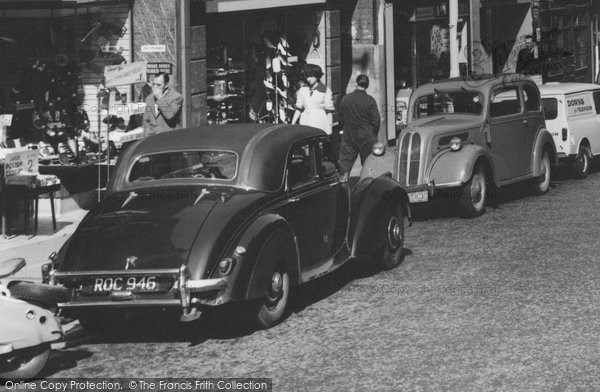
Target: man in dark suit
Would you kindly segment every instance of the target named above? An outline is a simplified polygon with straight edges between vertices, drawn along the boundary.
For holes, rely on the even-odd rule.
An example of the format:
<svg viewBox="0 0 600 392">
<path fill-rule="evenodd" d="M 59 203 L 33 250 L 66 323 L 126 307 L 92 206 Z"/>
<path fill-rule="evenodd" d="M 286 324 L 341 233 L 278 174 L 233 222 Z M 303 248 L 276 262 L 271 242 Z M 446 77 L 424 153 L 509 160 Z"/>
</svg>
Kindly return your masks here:
<svg viewBox="0 0 600 392">
<path fill-rule="evenodd" d="M 168 74 L 160 73 L 154 77 L 152 85 L 152 94 L 147 97 L 145 102 L 146 106 L 143 117 L 144 136 L 148 136 L 157 133 L 173 130 L 179 128 L 181 124 L 181 115 L 183 103 L 183 96 L 169 87 L 169 83 L 170 79 Z"/>
<path fill-rule="evenodd" d="M 372 151 L 373 145 L 377 140 L 381 119 L 377 104 L 373 97 L 372 97 L 365 92 L 369 85 L 369 78 L 365 75 L 359 75 L 356 80 L 357 87 L 355 91 L 345 96 L 342 100 L 340 106 L 340 110 L 341 120 L 343 124 L 343 132 L 339 157 L 339 162 L 342 174 L 348 175 L 359 153 L 363 165 L 365 160 Z"/>
</svg>

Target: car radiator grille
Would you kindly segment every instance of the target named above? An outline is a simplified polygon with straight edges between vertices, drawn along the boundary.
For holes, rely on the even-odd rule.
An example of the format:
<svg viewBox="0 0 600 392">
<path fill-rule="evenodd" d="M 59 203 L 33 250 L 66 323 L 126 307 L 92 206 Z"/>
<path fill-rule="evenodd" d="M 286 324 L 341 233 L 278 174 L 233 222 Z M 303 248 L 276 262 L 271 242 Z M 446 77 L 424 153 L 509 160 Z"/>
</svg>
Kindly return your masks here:
<svg viewBox="0 0 600 392">
<path fill-rule="evenodd" d="M 402 184 L 407 186 L 416 185 L 418 184 L 421 154 L 421 139 L 420 134 L 416 132 L 412 133 L 408 132 L 402 138 L 400 146 L 400 152 L 398 172 L 398 181 Z"/>
</svg>

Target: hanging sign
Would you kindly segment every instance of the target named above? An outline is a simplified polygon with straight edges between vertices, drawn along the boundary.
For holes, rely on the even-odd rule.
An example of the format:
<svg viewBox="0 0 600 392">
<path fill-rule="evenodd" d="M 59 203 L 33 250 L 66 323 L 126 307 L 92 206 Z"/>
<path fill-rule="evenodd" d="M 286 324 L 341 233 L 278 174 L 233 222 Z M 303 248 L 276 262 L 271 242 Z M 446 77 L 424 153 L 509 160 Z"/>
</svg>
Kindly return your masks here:
<svg viewBox="0 0 600 392">
<path fill-rule="evenodd" d="M 143 61 L 128 63 L 108 66 L 104 67 L 105 87 L 113 87 L 146 82 L 146 72 L 147 62 Z"/>
<path fill-rule="evenodd" d="M 9 177 L 14 176 L 22 172 L 37 173 L 39 169 L 39 154 L 37 150 L 24 150 L 13 152 L 6 154 L 4 167 L 5 177 Z"/>
<path fill-rule="evenodd" d="M 142 45 L 141 48 L 141 52 L 146 53 L 159 53 L 166 52 L 166 45 L 162 44 L 158 44 L 156 45 Z"/>
<path fill-rule="evenodd" d="M 173 72 L 173 65 L 172 63 L 164 62 L 150 62 L 148 63 L 147 64 L 147 73 L 152 75 L 154 74 L 163 73 L 172 74 Z"/>
</svg>

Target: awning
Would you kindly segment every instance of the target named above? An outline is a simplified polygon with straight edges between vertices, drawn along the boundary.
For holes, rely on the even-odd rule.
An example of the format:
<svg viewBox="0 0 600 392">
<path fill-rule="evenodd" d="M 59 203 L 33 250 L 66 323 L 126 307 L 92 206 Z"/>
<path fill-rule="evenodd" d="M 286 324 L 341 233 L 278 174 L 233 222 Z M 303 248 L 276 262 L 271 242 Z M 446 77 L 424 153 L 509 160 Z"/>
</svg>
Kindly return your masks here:
<svg viewBox="0 0 600 392">
<path fill-rule="evenodd" d="M 325 4 L 327 0 L 206 0 L 206 13 L 219 13 L 241 11 L 270 8 L 274 8 L 295 6 L 315 4 Z"/>
</svg>

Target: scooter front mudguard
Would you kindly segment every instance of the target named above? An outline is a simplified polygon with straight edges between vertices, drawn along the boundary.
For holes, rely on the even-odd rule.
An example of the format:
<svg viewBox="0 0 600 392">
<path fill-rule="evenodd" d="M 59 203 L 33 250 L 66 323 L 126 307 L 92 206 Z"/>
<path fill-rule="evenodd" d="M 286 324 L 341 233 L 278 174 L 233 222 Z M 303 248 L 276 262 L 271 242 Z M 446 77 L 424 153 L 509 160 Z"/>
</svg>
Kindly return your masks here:
<svg viewBox="0 0 600 392">
<path fill-rule="evenodd" d="M 2 296 L 0 299 L 0 355 L 24 348 L 36 346 L 41 344 L 54 342 L 62 337 L 62 330 L 58 321 L 53 312 L 43 308 L 18 299 Z"/>
</svg>

